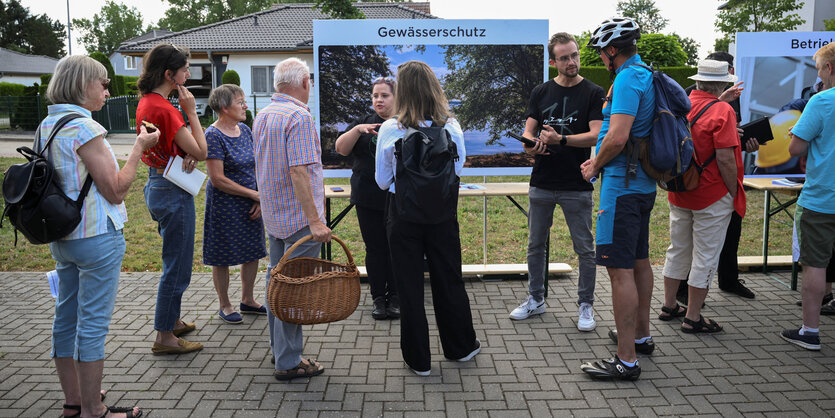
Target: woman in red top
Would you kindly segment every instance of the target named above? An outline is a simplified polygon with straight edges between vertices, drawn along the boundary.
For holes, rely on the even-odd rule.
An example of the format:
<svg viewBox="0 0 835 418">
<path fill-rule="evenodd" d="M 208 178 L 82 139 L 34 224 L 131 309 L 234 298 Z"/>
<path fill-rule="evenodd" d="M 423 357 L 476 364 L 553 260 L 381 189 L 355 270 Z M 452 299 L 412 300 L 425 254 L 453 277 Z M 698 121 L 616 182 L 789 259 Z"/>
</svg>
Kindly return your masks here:
<svg viewBox="0 0 835 418">
<path fill-rule="evenodd" d="M 196 112 L 194 96 L 183 86 L 190 76 L 188 51 L 169 44 L 160 44 L 152 49 L 143 57 L 144 67 L 137 84 L 142 96 L 137 109 L 136 120 L 150 122 L 160 130 L 159 143 L 144 153 L 142 160 L 149 168 L 149 178 L 144 189 L 145 201 L 152 218 L 158 223 L 158 231 L 163 240 L 162 251 L 163 269 L 158 290 L 154 325 L 157 335 L 151 351 L 155 354 L 179 354 L 203 349 L 200 343 L 186 341 L 178 336 L 196 329 L 195 323 L 185 323 L 180 319 L 182 295 L 190 282 L 193 260 L 195 225 L 195 211 L 193 195 L 163 178 L 163 172 L 170 158 L 178 155 L 184 158 L 183 169 L 190 172 L 198 161 L 206 160 L 208 151 L 206 140 Z M 186 128 L 182 113 L 169 102 L 168 97 L 175 89 L 179 95 L 179 104 L 187 116 L 191 129 Z"/>
</svg>

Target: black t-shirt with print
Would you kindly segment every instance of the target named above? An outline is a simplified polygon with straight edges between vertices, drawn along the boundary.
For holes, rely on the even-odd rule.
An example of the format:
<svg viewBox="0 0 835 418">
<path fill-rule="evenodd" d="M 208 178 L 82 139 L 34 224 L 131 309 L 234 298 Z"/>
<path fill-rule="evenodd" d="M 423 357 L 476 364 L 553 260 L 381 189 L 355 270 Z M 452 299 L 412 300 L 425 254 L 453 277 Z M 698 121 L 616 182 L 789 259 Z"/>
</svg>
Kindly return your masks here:
<svg viewBox="0 0 835 418">
<path fill-rule="evenodd" d="M 534 118 L 538 123 L 538 131 L 545 124 L 549 125 L 559 134 L 571 135 L 589 132 L 589 120 L 603 120 L 602 109 L 605 93 L 602 88 L 586 79 L 571 87 L 562 87 L 552 79 L 535 87 L 532 92 L 525 118 Z M 582 178 L 579 166 L 590 157 L 590 147 L 581 148 L 558 145 L 548 145 L 549 155 L 536 155 L 530 181 L 531 186 L 552 190 L 581 191 L 593 191 L 593 186 Z"/>
<path fill-rule="evenodd" d="M 361 134 L 354 146 L 350 155 L 353 159 L 353 173 L 350 181 L 351 185 L 351 203 L 356 205 L 373 209 L 384 210 L 386 191 L 381 190 L 375 181 L 375 159 L 377 139 L 377 134 Z M 349 131 L 359 124 L 380 124 L 385 121 L 377 113 L 373 113 L 357 120 L 346 128 L 345 132 Z"/>
</svg>

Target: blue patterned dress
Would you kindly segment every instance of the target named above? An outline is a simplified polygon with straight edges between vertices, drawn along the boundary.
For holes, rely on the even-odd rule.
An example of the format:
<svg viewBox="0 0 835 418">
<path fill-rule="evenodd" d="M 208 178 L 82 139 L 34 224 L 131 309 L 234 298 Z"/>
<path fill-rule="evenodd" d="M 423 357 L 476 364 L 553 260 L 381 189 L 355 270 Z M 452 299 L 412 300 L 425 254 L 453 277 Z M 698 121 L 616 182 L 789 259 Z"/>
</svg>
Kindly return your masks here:
<svg viewBox="0 0 835 418">
<path fill-rule="evenodd" d="M 209 179 L 206 189 L 204 228 L 203 261 L 204 265 L 221 266 L 240 265 L 266 256 L 264 227 L 261 218 L 253 220 L 249 218 L 249 212 L 254 202 L 248 198 L 225 193 L 214 187 Z M 205 132 L 208 148 L 208 159 L 217 159 L 223 162 L 224 175 L 231 180 L 250 189 L 257 190 L 255 174 L 255 163 L 251 132 L 245 124 L 238 123 L 241 133 L 240 137 L 228 137 L 212 125 Z"/>
</svg>

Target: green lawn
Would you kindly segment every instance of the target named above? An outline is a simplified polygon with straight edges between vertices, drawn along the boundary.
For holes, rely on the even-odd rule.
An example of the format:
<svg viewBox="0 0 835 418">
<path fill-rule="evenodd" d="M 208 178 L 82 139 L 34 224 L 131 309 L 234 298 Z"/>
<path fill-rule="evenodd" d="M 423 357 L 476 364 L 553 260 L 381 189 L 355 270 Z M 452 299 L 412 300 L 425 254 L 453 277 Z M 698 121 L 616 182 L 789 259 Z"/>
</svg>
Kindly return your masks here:
<svg viewBox="0 0 835 418">
<path fill-rule="evenodd" d="M 161 240 L 145 206 L 142 189 L 147 177 L 147 169 L 140 163 L 140 170 L 126 199 L 129 220 L 125 229 L 127 249 L 123 263 L 123 272 L 161 271 Z M 527 230 L 525 217 L 505 197 L 489 197 L 487 203 L 488 263 L 525 263 Z M 0 271 L 48 271 L 55 267 L 47 246 L 31 245 L 19 234 L 18 245 L 14 247 L 14 232 L 6 220 L 0 232 Z M 464 264 L 478 264 L 482 262 L 483 198 L 462 198 L 459 206 L 463 259 Z M 748 213 L 744 220 L 739 255 L 761 255 L 762 238 L 763 193 L 752 189 L 748 194 Z M 650 226 L 650 257 L 653 264 L 663 264 L 665 251 L 668 245 L 668 205 L 665 192 L 659 190 Z M 576 267 L 576 261 L 568 231 L 561 210 L 556 210 L 551 237 L 551 262 L 566 262 Z M 334 233 L 344 240 L 351 250 L 358 265 L 364 265 L 364 249 L 355 215 L 351 212 L 335 229 Z M 784 214 L 774 219 L 771 224 L 770 255 L 784 255 L 791 253 L 791 225 Z M 197 212 L 194 265 L 194 271 L 207 272 L 211 269 L 202 264 L 202 228 L 205 196 L 202 191 L 195 199 Z M 488 177 L 488 182 L 527 182 L 527 176 L 506 176 L 502 177 Z M 23 162 L 23 159 L 0 157 L 0 173 L 4 173 L 9 165 Z M 348 204 L 347 200 L 335 200 L 331 212 L 337 214 Z M 338 245 L 334 247 L 334 259 L 344 260 L 344 256 Z M 484 181 L 482 177 L 465 177 L 461 181 L 473 183 Z M 347 184 L 347 179 L 328 179 L 326 184 Z M 516 199 L 523 207 L 527 207 L 527 198 L 519 195 Z M 199 168 L 205 172 L 205 166 L 202 162 Z M 595 203 L 599 195 L 595 191 Z"/>
</svg>

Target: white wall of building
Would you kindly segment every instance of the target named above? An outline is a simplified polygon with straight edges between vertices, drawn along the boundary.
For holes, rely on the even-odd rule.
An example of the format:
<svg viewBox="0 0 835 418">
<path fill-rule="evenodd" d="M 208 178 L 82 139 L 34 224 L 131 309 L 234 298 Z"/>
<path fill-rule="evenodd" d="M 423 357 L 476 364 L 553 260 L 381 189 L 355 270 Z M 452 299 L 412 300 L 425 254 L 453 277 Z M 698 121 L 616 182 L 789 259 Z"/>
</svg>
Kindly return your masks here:
<svg viewBox="0 0 835 418">
<path fill-rule="evenodd" d="M 3 82 L 21 84 L 27 86 L 31 86 L 37 83 L 40 85 L 40 75 L 26 75 L 6 74 L 2 74 L 0 77 L 0 82 Z"/>
<path fill-rule="evenodd" d="M 241 83 L 240 87 L 244 90 L 249 107 L 254 112 L 261 109 L 270 103 L 271 93 L 252 94 L 252 67 L 257 66 L 266 66 L 273 68 L 280 61 L 291 57 L 295 57 L 305 62 L 313 72 L 313 57 L 311 53 L 276 53 L 274 54 L 230 54 L 228 58 L 227 66 L 226 70 L 233 70 L 237 72 L 241 79 Z M 312 108 L 316 99 L 314 90 L 311 95 L 308 105 Z"/>
</svg>

